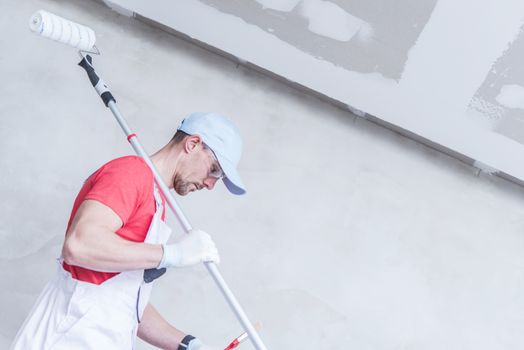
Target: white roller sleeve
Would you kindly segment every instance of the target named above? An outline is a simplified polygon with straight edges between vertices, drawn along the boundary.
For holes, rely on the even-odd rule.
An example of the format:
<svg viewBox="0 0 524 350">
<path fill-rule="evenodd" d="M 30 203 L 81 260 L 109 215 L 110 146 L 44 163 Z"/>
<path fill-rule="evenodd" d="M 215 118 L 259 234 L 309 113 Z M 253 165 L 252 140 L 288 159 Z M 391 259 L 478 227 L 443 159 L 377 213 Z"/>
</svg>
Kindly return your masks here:
<svg viewBox="0 0 524 350">
<path fill-rule="evenodd" d="M 39 10 L 31 16 L 29 25 L 31 30 L 44 37 L 66 44 L 85 51 L 91 51 L 95 43 L 96 39 L 94 31 L 90 28 L 63 18 L 43 10 Z"/>
</svg>

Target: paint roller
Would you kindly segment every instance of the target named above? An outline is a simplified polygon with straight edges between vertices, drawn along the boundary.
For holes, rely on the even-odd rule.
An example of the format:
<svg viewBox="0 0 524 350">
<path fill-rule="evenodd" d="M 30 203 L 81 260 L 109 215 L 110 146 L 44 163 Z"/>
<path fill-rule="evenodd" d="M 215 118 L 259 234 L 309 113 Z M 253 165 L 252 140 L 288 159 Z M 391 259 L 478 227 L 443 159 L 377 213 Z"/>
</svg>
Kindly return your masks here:
<svg viewBox="0 0 524 350">
<path fill-rule="evenodd" d="M 157 184 L 164 195 L 170 207 L 187 234 L 192 227 L 151 161 L 148 155 L 141 145 L 136 134 L 132 132 L 116 105 L 116 101 L 106 85 L 96 72 L 93 66 L 91 57 L 88 53 L 100 54 L 99 50 L 95 47 L 96 37 L 94 31 L 88 27 L 71 21 L 43 10 L 39 10 L 30 17 L 29 26 L 31 30 L 39 35 L 70 46 L 77 48 L 82 59 L 79 64 L 86 72 L 91 83 L 106 106 L 110 109 L 136 153 L 144 159 L 154 174 Z M 257 350 L 267 350 L 257 332 L 221 275 L 215 263 L 205 261 L 205 266 L 247 334 L 241 339 L 249 338 Z M 144 271 L 144 282 L 149 283 L 161 276 L 167 269 L 149 269 Z"/>
<path fill-rule="evenodd" d="M 82 51 L 91 52 L 93 51 L 96 39 L 94 31 L 88 27 L 63 18 L 43 10 L 39 10 L 31 16 L 29 24 L 31 30 L 36 33 L 44 37 L 69 45 Z"/>
</svg>

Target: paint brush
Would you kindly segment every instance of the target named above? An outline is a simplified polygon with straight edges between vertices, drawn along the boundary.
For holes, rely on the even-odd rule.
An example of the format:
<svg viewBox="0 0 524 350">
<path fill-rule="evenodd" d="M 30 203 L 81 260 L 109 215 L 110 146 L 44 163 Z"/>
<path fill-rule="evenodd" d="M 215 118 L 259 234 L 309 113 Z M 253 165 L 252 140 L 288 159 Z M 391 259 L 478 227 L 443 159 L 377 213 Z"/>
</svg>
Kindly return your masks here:
<svg viewBox="0 0 524 350">
<path fill-rule="evenodd" d="M 243 333 L 232 341 L 224 350 L 230 350 L 235 348 L 248 338 L 248 334 L 249 333 L 245 332 Z M 258 332 L 262 328 L 261 323 L 259 320 L 254 326 L 254 327 L 257 331 Z"/>
</svg>

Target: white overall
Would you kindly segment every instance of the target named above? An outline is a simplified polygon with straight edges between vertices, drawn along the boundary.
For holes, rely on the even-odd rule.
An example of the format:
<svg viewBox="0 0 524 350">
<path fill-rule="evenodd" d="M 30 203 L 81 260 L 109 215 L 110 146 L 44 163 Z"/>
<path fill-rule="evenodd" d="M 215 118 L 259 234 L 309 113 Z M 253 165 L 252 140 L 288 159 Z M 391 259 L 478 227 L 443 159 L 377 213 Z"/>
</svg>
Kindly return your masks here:
<svg viewBox="0 0 524 350">
<path fill-rule="evenodd" d="M 154 282 L 148 283 L 143 282 L 144 270 L 122 272 L 99 285 L 73 279 L 70 273 L 63 269 L 60 262 L 57 274 L 44 288 L 31 312 L 19 331 L 12 345 L 11 350 L 54 350 L 115 349 L 130 350 L 134 348 L 138 323 L 148 302 Z M 155 184 L 154 193 L 156 209 L 145 240 L 146 243 L 166 243 L 172 231 L 161 219 L 163 208 L 161 199 Z"/>
</svg>

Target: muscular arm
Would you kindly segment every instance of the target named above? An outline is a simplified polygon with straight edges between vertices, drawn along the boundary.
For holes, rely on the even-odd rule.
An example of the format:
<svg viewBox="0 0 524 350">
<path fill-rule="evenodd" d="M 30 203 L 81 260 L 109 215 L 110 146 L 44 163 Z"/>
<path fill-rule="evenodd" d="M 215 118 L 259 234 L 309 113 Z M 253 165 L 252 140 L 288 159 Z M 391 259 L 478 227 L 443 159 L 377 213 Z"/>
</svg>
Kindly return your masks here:
<svg viewBox="0 0 524 350">
<path fill-rule="evenodd" d="M 120 217 L 109 207 L 95 200 L 85 200 L 80 206 L 67 233 L 63 247 L 62 254 L 67 264 L 105 272 L 116 272 L 157 267 L 163 255 L 162 246 L 157 244 L 138 243 L 126 240 L 115 233 L 123 225 Z"/>
<path fill-rule="evenodd" d="M 185 334 L 168 323 L 151 304 L 148 304 L 145 309 L 138 329 L 138 337 L 147 342 L 159 348 L 169 350 L 177 350 L 180 342 L 184 338 Z"/>
</svg>

